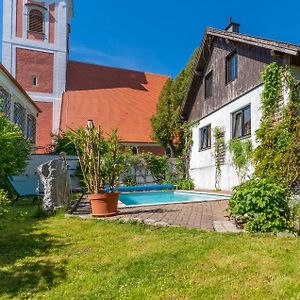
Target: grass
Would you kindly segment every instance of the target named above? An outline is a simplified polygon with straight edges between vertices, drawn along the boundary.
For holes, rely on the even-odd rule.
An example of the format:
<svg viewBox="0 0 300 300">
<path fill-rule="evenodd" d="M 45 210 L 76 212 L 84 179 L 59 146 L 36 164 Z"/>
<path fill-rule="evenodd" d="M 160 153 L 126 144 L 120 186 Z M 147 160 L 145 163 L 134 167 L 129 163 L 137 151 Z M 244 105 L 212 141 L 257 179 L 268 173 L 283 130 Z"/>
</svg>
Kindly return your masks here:
<svg viewBox="0 0 300 300">
<path fill-rule="evenodd" d="M 36 208 L 24 200 L 12 209 L 4 229 L 0 230 L 0 299 L 18 298 L 42 299 L 300 299 L 300 239 L 244 234 L 219 234 L 179 228 L 158 228 L 140 224 L 125 224 L 95 220 L 85 221 L 73 218 L 67 219 L 60 215 L 50 218 L 36 218 Z"/>
</svg>

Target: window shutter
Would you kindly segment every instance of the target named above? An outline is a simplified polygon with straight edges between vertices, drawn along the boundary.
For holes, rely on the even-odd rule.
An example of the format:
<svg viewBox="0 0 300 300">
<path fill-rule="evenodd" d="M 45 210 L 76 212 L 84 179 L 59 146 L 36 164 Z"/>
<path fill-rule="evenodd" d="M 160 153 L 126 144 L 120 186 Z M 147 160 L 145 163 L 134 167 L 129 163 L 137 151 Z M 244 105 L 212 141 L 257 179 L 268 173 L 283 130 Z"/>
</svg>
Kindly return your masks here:
<svg viewBox="0 0 300 300">
<path fill-rule="evenodd" d="M 43 13 L 36 9 L 32 9 L 29 14 L 29 31 L 31 31 L 39 33 L 43 33 L 44 31 Z"/>
</svg>

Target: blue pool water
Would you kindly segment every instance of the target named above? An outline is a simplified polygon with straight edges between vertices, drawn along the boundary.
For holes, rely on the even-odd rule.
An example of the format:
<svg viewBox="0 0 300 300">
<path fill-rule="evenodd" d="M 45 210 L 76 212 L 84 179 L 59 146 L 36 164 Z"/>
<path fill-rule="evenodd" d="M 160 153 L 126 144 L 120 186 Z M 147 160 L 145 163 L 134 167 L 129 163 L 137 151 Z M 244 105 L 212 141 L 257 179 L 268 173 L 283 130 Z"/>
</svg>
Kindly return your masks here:
<svg viewBox="0 0 300 300">
<path fill-rule="evenodd" d="M 194 202 L 205 201 L 218 200 L 229 199 L 229 197 L 223 195 L 202 193 L 184 192 L 179 192 L 167 191 L 165 192 L 146 192 L 128 193 L 124 193 L 120 194 L 119 200 L 126 205 L 153 205 L 158 204 L 177 203 Z"/>
</svg>

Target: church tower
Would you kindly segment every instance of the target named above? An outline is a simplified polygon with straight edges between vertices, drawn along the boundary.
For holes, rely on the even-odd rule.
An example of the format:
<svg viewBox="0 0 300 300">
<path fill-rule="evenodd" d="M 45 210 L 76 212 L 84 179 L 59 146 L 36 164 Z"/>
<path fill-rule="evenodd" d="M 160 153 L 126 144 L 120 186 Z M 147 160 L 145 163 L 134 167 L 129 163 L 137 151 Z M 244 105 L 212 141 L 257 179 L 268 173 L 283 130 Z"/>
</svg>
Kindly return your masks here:
<svg viewBox="0 0 300 300">
<path fill-rule="evenodd" d="M 69 48 L 69 44 L 70 22 L 73 15 L 73 0 L 3 0 L 3 33 L 2 56 L 2 63 L 10 72 L 28 93 L 41 109 L 42 111 L 37 121 L 37 146 L 41 149 L 36 152 L 44 152 L 43 148 L 51 143 L 51 138 L 49 134 L 58 132 L 60 119 L 62 95 L 66 87 L 66 76 Z"/>
</svg>

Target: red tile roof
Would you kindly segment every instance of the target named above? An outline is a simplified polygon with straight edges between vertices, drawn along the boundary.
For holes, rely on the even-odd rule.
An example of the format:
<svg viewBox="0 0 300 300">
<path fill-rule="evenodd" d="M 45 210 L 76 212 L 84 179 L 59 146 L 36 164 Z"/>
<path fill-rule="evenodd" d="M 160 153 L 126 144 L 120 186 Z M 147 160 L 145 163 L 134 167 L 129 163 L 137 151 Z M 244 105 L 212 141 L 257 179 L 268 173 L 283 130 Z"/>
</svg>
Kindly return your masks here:
<svg viewBox="0 0 300 300">
<path fill-rule="evenodd" d="M 155 113 L 159 95 L 168 76 L 154 74 L 90 64 L 78 62 L 69 61 L 67 73 L 67 86 L 63 98 L 60 130 L 65 131 L 68 127 L 73 129 L 86 126 L 87 120 L 92 119 L 95 125 L 100 125 L 105 133 L 110 133 L 111 129 L 118 128 L 119 134 L 124 142 L 136 142 L 145 143 L 154 142 L 151 138 L 151 124 L 150 119 Z"/>
</svg>

